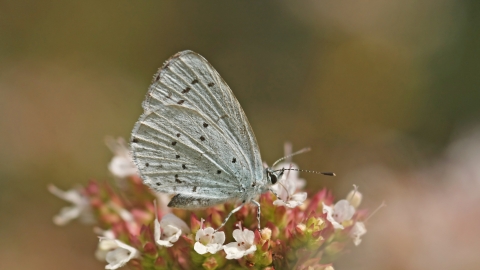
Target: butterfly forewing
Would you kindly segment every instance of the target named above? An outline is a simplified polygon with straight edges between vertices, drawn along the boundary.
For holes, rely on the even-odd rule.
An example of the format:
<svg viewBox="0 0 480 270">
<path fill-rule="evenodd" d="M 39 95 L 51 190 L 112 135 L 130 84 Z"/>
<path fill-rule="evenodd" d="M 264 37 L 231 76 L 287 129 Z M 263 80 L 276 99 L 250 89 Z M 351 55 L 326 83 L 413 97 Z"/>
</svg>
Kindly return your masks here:
<svg viewBox="0 0 480 270">
<path fill-rule="evenodd" d="M 184 51 L 173 56 L 155 76 L 143 105 L 145 111 L 137 123 L 132 133 L 132 149 L 135 162 L 145 183 L 158 191 L 178 195 L 171 201 L 171 206 L 180 207 L 192 207 L 191 203 L 200 206 L 208 206 L 240 197 L 244 187 L 262 179 L 263 170 L 256 140 L 246 117 L 238 102 L 229 88 L 212 66 L 202 56 L 190 51 Z"/>
</svg>

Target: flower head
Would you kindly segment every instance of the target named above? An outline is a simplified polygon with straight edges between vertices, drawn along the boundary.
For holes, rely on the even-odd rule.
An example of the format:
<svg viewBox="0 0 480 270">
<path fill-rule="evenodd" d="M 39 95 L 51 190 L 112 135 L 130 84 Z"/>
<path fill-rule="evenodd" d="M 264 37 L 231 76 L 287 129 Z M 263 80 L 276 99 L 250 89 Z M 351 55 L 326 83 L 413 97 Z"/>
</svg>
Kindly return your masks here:
<svg viewBox="0 0 480 270">
<path fill-rule="evenodd" d="M 201 218 L 201 228 L 197 232 L 195 238 L 196 242 L 194 246 L 194 249 L 197 253 L 202 254 L 209 253 L 214 254 L 219 251 L 223 249 L 223 244 L 225 240 L 225 236 L 224 232 L 214 232 L 214 229 L 211 227 L 203 228 L 203 224 L 204 220 Z"/>
<path fill-rule="evenodd" d="M 225 259 L 237 259 L 241 258 L 246 255 L 250 254 L 256 251 L 256 245 L 254 245 L 254 239 L 255 237 L 254 232 L 247 229 L 243 229 L 239 223 L 238 225 L 239 229 L 235 229 L 233 232 L 233 236 L 236 241 L 228 244 L 223 247 L 224 250 L 227 255 Z"/>
<path fill-rule="evenodd" d="M 59 226 L 64 225 L 68 223 L 72 220 L 78 218 L 84 223 L 93 223 L 94 221 L 89 202 L 88 198 L 82 194 L 79 190 L 75 189 L 64 191 L 59 189 L 53 185 L 49 185 L 48 189 L 51 193 L 60 198 L 73 204 L 72 206 L 68 206 L 61 209 L 60 213 L 53 218 L 54 223 Z"/>
<path fill-rule="evenodd" d="M 367 231 L 364 223 L 362 222 L 356 222 L 353 226 L 349 234 L 352 239 L 353 239 L 353 243 L 357 246 L 361 243 L 361 241 L 360 237 L 364 235 Z"/>
<path fill-rule="evenodd" d="M 100 241 L 99 248 L 103 247 L 104 248 L 110 248 L 111 250 L 107 252 L 105 259 L 109 264 L 104 269 L 117 269 L 123 266 L 127 263 L 133 258 L 137 258 L 141 255 L 138 250 L 118 240 L 104 237 L 100 237 Z"/>
<path fill-rule="evenodd" d="M 115 139 L 111 137 L 106 137 L 106 143 L 109 148 L 115 155 L 112 159 L 108 166 L 111 173 L 115 176 L 120 178 L 124 178 L 130 176 L 137 175 L 138 173 L 137 169 L 134 163 L 128 146 L 123 138 L 119 138 Z"/>
<path fill-rule="evenodd" d="M 171 247 L 180 237 L 182 233 L 189 233 L 190 230 L 185 222 L 173 214 L 170 213 L 163 216 L 162 220 L 159 223 L 158 218 L 155 219 L 154 224 L 154 237 L 157 244 L 161 246 Z"/>
<path fill-rule="evenodd" d="M 272 191 L 280 198 L 273 202 L 274 205 L 285 206 L 289 208 L 294 208 L 302 204 L 306 200 L 307 196 L 307 192 L 302 192 L 294 193 L 297 189 L 297 185 L 294 178 L 286 177 L 282 177 L 276 184 L 271 186 Z M 288 174 L 295 171 L 288 171 L 283 175 Z"/>
</svg>

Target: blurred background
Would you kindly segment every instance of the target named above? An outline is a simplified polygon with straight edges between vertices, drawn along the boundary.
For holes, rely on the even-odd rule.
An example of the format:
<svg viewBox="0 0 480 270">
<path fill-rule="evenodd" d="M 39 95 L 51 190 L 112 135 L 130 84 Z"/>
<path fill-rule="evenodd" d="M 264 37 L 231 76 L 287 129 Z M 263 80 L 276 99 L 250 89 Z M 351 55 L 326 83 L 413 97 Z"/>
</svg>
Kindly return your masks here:
<svg viewBox="0 0 480 270">
<path fill-rule="evenodd" d="M 0 1 L 0 269 L 104 269 L 104 264 L 96 261 L 93 255 L 98 242 L 90 227 L 74 222 L 64 227 L 54 226 L 52 218 L 65 203 L 47 192 L 46 187 L 50 182 L 65 190 L 94 178 L 110 181 L 107 165 L 113 155 L 104 144 L 105 135 L 128 137 L 134 123 L 142 112 L 141 104 L 153 75 L 163 62 L 176 52 L 187 49 L 200 53 L 213 64 L 230 86 L 242 105 L 255 132 L 264 160 L 269 164 L 283 155 L 283 142 L 290 141 L 296 150 L 310 145 L 314 151 L 294 158 L 300 168 L 337 172 L 335 179 L 302 173 L 308 181 L 307 189 L 314 191 L 326 186 L 341 200 L 356 183 L 364 196 L 363 207 L 374 209 L 384 201 L 389 205 L 367 222 L 367 232 L 360 247 L 354 247 L 335 265 L 335 269 L 478 269 L 480 244 L 480 133 L 477 129 L 480 112 L 480 2 L 475 0 L 305 1 L 112 1 L 57 1 Z"/>
</svg>

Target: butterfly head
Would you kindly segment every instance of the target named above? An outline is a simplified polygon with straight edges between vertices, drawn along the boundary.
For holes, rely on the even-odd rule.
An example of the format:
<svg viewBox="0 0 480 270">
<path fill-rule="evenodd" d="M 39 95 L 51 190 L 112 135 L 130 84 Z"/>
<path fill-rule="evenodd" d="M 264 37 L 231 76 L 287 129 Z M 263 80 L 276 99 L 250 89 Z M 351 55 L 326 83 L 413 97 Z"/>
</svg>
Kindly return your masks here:
<svg viewBox="0 0 480 270">
<path fill-rule="evenodd" d="M 275 170 L 275 171 L 270 168 L 267 168 L 266 170 L 267 178 L 271 185 L 273 185 L 277 183 L 277 182 L 282 176 L 284 172 L 284 170 Z"/>
</svg>

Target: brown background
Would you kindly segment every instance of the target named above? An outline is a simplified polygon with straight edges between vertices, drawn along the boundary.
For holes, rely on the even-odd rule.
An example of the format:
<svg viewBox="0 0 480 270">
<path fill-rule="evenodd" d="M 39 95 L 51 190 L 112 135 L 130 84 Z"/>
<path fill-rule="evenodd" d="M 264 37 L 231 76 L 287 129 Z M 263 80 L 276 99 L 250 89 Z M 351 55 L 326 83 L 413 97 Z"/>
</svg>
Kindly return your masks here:
<svg viewBox="0 0 480 270">
<path fill-rule="evenodd" d="M 456 156 L 449 153 L 460 134 L 476 124 L 480 111 L 480 15 L 480 2 L 475 0 L 303 1 L 299 4 L 295 1 L 91 1 L 16 1 L 0 0 L 0 269 L 104 269 L 93 255 L 97 240 L 90 228 L 75 222 L 65 227 L 56 227 L 50 219 L 65 204 L 47 192 L 46 185 L 51 182 L 65 189 L 93 178 L 104 180 L 111 179 L 106 167 L 111 155 L 103 142 L 106 135 L 127 137 L 141 111 L 140 105 L 153 74 L 169 56 L 186 48 L 204 55 L 217 69 L 232 88 L 247 114 L 255 132 L 264 160 L 270 164 L 283 155 L 283 141 L 291 141 L 296 149 L 311 145 L 313 151 L 294 159 L 302 168 L 334 171 L 339 175 L 335 179 L 302 173 L 309 181 L 308 189 L 313 191 L 325 186 L 331 187 L 338 198 L 345 196 L 353 184 L 358 184 L 365 197 L 363 206 L 374 209 L 384 199 L 389 206 L 369 221 L 363 243 L 346 255 L 335 265 L 335 269 L 479 269 L 480 174 L 465 176 L 449 169 L 453 163 L 476 165 L 480 158 L 473 150 L 479 138 L 473 135 Z"/>
</svg>

